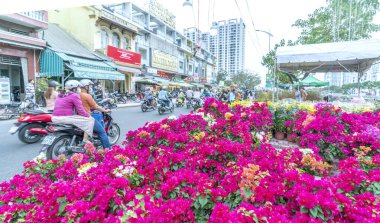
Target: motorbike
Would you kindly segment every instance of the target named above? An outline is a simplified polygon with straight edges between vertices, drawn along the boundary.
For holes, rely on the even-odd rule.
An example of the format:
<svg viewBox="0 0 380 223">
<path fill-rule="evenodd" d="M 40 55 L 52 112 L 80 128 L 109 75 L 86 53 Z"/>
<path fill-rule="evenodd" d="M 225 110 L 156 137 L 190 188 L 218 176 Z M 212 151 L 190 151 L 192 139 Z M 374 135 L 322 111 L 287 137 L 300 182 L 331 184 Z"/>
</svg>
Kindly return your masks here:
<svg viewBox="0 0 380 223">
<path fill-rule="evenodd" d="M 194 99 L 190 98 L 186 98 L 186 108 L 188 109 L 192 107 L 192 100 Z"/>
<path fill-rule="evenodd" d="M 167 111 L 171 112 L 171 114 L 174 110 L 174 105 L 172 101 L 171 100 L 170 98 L 169 102 L 169 106 L 167 106 L 165 102 L 163 100 L 159 100 L 158 109 L 158 113 L 161 115 L 165 113 Z"/>
<path fill-rule="evenodd" d="M 123 104 L 127 103 L 127 101 L 124 96 L 123 94 L 117 92 L 117 91 L 115 92 L 110 94 L 110 97 L 117 103 L 123 103 Z"/>
<path fill-rule="evenodd" d="M 83 130 L 73 125 L 63 124 L 52 124 L 47 127 L 48 135 L 45 136 L 42 142 L 43 147 L 40 152 L 45 152 L 47 159 L 54 159 L 62 154 L 69 158 L 76 153 L 82 153 L 86 151 L 78 145 L 83 141 Z M 111 146 L 112 145 L 116 144 L 119 139 L 120 135 L 120 128 L 117 123 L 114 122 L 112 116 L 108 113 L 104 113 L 103 116 L 104 116 L 105 130 L 109 138 Z M 96 149 L 101 149 L 102 145 L 100 140 L 96 134 L 94 134 L 91 140 L 94 145 Z"/>
<path fill-rule="evenodd" d="M 35 109 L 38 109 L 39 106 L 33 101 L 33 97 L 28 97 L 22 102 L 13 102 L 9 104 L 1 105 L 0 108 L 0 119 L 4 120 L 13 118 L 15 116 L 19 116 L 27 112 L 31 111 Z"/>
<path fill-rule="evenodd" d="M 141 101 L 140 100 L 138 96 L 135 94 L 126 92 L 124 97 L 125 97 L 127 101 L 132 101 L 137 103 Z"/>
<path fill-rule="evenodd" d="M 177 97 L 176 100 L 176 107 L 183 107 L 185 104 L 185 98 L 183 98 Z"/>
<path fill-rule="evenodd" d="M 40 110 L 33 110 L 35 111 L 30 111 L 25 114 L 21 115 L 18 119 L 18 122 L 14 124 L 14 126 L 10 128 L 9 133 L 14 134 L 18 132 L 18 137 L 22 143 L 30 144 L 38 142 L 44 135 L 45 134 L 41 134 L 41 131 L 33 131 L 34 128 L 45 128 L 48 124 L 52 122 L 51 117 L 51 113 Z"/>
<path fill-rule="evenodd" d="M 149 110 L 150 109 L 155 110 L 157 107 L 157 102 L 156 98 L 154 98 L 150 100 L 150 104 L 148 99 L 144 99 L 143 103 L 141 104 L 141 108 L 142 112 L 145 112 Z"/>
<path fill-rule="evenodd" d="M 203 100 L 201 99 L 193 98 L 191 102 L 191 106 L 193 107 L 194 111 L 198 111 L 196 110 L 200 108 L 203 106 Z"/>
</svg>

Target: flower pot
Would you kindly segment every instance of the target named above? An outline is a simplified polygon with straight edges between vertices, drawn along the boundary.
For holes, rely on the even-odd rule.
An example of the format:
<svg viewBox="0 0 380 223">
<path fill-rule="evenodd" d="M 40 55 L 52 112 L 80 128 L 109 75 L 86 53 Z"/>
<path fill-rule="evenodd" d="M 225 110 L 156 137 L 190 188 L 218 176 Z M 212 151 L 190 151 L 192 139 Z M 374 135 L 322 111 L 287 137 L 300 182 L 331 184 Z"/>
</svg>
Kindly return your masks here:
<svg viewBox="0 0 380 223">
<path fill-rule="evenodd" d="M 275 132 L 275 138 L 279 140 L 283 140 L 285 137 L 285 133 L 281 132 Z"/>
<path fill-rule="evenodd" d="M 296 141 L 296 137 L 292 136 L 292 134 L 287 134 L 287 141 L 290 142 L 294 143 Z"/>
</svg>

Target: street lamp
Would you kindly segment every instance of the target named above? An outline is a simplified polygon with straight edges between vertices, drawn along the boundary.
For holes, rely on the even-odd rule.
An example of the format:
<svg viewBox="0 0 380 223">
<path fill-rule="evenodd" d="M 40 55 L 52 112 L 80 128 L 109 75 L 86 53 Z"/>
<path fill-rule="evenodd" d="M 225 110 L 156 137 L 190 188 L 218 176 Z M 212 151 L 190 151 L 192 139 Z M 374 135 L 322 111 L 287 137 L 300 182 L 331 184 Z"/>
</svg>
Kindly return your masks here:
<svg viewBox="0 0 380 223">
<path fill-rule="evenodd" d="M 266 34 L 268 35 L 269 43 L 268 54 L 270 53 L 271 47 L 271 37 L 273 37 L 273 36 L 270 32 L 263 30 L 256 30 L 257 32 L 261 32 Z M 266 81 L 268 81 L 268 76 L 270 72 L 269 70 L 269 66 L 268 69 L 268 73 L 266 77 Z M 275 84 L 275 74 L 274 76 L 273 85 L 272 87 L 274 88 Z M 272 97 L 273 102 L 274 100 L 274 92 L 273 90 Z"/>
<path fill-rule="evenodd" d="M 191 0 L 185 0 L 184 4 L 183 2 L 183 7 L 192 7 L 193 5 Z"/>
</svg>

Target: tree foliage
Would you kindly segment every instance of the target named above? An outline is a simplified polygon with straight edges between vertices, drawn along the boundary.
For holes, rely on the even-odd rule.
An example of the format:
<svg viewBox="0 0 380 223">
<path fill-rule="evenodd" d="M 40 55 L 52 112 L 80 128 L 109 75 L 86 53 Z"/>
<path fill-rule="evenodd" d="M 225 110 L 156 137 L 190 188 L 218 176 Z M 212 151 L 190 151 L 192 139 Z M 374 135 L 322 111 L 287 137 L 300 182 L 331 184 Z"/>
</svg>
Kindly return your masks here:
<svg viewBox="0 0 380 223">
<path fill-rule="evenodd" d="M 301 34 L 295 42 L 290 41 L 286 44 L 284 38 L 266 55 L 262 58 L 262 64 L 269 69 L 269 78 L 273 80 L 273 72 L 274 74 L 276 52 L 277 48 L 286 45 L 323 43 L 364 39 L 371 38 L 371 33 L 378 31 L 380 31 L 380 25 L 372 23 L 374 17 L 379 10 L 380 4 L 378 0 L 327 0 L 327 5 L 317 9 L 304 20 L 299 18 L 292 26 L 301 29 Z M 276 70 L 277 80 L 281 83 L 293 83 L 302 80 L 308 76 L 308 73 L 302 75 L 298 73 L 292 74 L 283 73 Z"/>
<path fill-rule="evenodd" d="M 230 81 L 240 87 L 249 89 L 253 89 L 261 83 L 261 80 L 259 75 L 255 73 L 250 72 L 246 70 L 244 71 L 240 71 L 239 73 L 232 75 Z"/>
<path fill-rule="evenodd" d="M 327 0 L 327 6 L 316 9 L 312 14 L 310 14 L 306 20 L 300 19 L 295 22 L 293 26 L 301 29 L 301 34 L 296 43 L 305 44 L 333 42 L 356 40 L 371 38 L 371 33 L 375 32 L 380 30 L 380 25 L 372 23 L 374 17 L 378 11 L 380 4 L 378 0 Z"/>
</svg>

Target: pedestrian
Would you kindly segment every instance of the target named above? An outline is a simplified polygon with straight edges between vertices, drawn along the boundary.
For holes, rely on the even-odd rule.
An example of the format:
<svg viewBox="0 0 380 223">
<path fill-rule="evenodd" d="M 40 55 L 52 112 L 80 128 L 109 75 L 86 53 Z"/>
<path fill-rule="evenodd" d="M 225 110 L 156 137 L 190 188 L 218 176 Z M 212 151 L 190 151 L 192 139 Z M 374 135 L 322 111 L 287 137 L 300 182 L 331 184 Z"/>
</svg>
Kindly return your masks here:
<svg viewBox="0 0 380 223">
<path fill-rule="evenodd" d="M 236 99 L 236 91 L 237 90 L 233 89 L 229 92 L 228 97 L 228 102 L 231 103 L 235 101 Z"/>
<path fill-rule="evenodd" d="M 32 99 L 34 102 L 35 94 L 35 88 L 34 79 L 30 79 L 28 84 L 27 85 L 25 89 L 26 97 L 28 99 Z"/>
<path fill-rule="evenodd" d="M 241 95 L 240 90 L 236 90 L 236 101 L 240 101 L 241 99 Z"/>
<path fill-rule="evenodd" d="M 303 88 L 301 88 L 301 93 L 302 101 L 306 101 L 307 99 L 307 95 L 308 95 L 305 89 Z"/>
<path fill-rule="evenodd" d="M 53 111 L 54 109 L 55 101 L 58 95 L 58 93 L 56 89 L 59 85 L 59 83 L 53 80 L 48 82 L 48 88 L 46 92 L 44 92 L 44 98 L 46 105 L 46 110 L 49 111 Z"/>
<path fill-rule="evenodd" d="M 295 99 L 300 102 L 302 101 L 301 92 L 299 88 L 298 88 L 296 92 L 295 93 Z"/>
</svg>

